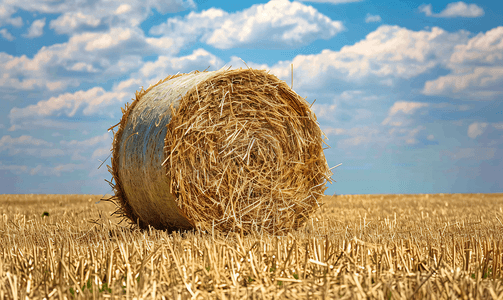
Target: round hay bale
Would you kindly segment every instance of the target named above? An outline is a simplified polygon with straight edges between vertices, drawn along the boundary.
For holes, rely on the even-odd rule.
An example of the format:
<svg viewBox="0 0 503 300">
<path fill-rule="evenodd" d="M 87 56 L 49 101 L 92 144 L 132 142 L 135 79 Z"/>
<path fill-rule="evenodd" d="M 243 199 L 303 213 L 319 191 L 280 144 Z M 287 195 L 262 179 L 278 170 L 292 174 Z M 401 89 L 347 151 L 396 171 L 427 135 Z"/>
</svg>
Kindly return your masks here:
<svg viewBox="0 0 503 300">
<path fill-rule="evenodd" d="M 248 69 L 209 71 L 170 76 L 145 90 L 138 91 L 131 105 L 127 104 L 117 131 L 114 135 L 111 172 L 115 181 L 113 198 L 120 206 L 119 212 L 143 228 L 150 226 L 170 230 L 200 228 L 249 232 L 253 230 L 281 233 L 301 226 L 317 208 L 331 175 L 323 151 L 324 136 L 308 103 L 276 77 L 262 70 Z"/>
</svg>

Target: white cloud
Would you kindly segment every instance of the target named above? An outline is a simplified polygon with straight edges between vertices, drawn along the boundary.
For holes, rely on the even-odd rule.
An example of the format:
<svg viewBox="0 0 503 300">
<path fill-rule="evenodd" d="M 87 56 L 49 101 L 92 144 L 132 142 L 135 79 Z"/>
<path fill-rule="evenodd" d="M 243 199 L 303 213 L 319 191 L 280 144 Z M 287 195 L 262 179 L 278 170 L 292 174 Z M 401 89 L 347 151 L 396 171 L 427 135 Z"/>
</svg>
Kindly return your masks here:
<svg viewBox="0 0 503 300">
<path fill-rule="evenodd" d="M 101 34 L 96 38 L 88 42 L 85 47 L 85 51 L 91 52 L 95 50 L 99 50 L 111 48 L 119 44 L 124 41 L 130 40 L 132 37 L 132 30 L 126 28 L 121 29 L 114 29 L 109 33 Z"/>
<path fill-rule="evenodd" d="M 426 5 L 422 5 L 419 7 L 419 11 L 424 12 L 426 16 L 439 17 L 449 18 L 458 17 L 467 17 L 471 18 L 483 16 L 485 11 L 480 7 L 475 4 L 467 4 L 462 1 L 457 2 L 449 3 L 445 9 L 438 14 L 433 14 L 431 4 Z"/>
<path fill-rule="evenodd" d="M 24 167 L 11 165 L 5 167 L 0 160 L 0 170 L 6 170 L 19 173 L 22 172 L 32 175 L 42 174 L 43 175 L 59 176 L 65 172 L 71 172 L 77 170 L 85 170 L 92 169 L 92 171 L 100 165 L 95 159 L 105 159 L 110 154 L 111 138 L 111 133 L 107 133 L 84 140 L 60 141 L 59 146 L 55 146 L 49 142 L 29 136 L 24 135 L 19 137 L 3 136 L 0 140 L 0 152 L 7 151 L 9 156 L 20 155 L 27 155 L 45 158 L 56 157 L 69 157 L 73 160 L 80 160 L 86 162 L 81 164 L 67 163 L 60 163 L 56 165 L 38 165 L 33 167 L 25 166 Z M 108 149 L 106 155 L 104 149 Z M 58 163 L 62 159 L 58 158 Z M 51 161 L 45 161 L 50 164 Z"/>
<path fill-rule="evenodd" d="M 91 158 L 93 159 L 97 159 L 101 161 L 105 160 L 110 154 L 111 152 L 110 146 L 105 146 L 107 147 L 103 147 L 95 149 L 92 154 Z"/>
<path fill-rule="evenodd" d="M 79 170 L 83 170 L 87 169 L 86 165 L 84 164 L 78 164 L 71 163 L 67 164 L 60 164 L 48 170 L 48 174 L 55 176 L 60 177 L 62 173 L 70 173 Z"/>
<path fill-rule="evenodd" d="M 100 164 L 94 160 L 97 158 L 105 159 L 110 152 L 111 140 L 111 134 L 107 132 L 103 134 L 84 140 L 60 141 L 59 147 L 55 147 L 52 143 L 30 136 L 24 135 L 19 137 L 3 136 L 0 140 L 0 152 L 7 151 L 9 156 L 20 155 L 27 155 L 45 158 L 70 156 L 72 160 L 83 160 L 87 162 L 83 164 L 59 164 L 55 166 L 48 166 L 38 165 L 34 167 L 23 166 L 25 167 L 12 165 L 4 166 L 0 160 L 0 170 L 6 170 L 19 173 L 22 172 L 32 175 L 38 174 L 59 176 L 64 172 L 71 172 L 75 170 L 80 170 L 89 169 L 89 163 L 90 161 L 93 169 Z M 108 149 L 108 152 L 105 156 L 102 149 Z M 92 165 L 95 161 L 97 165 Z"/>
<path fill-rule="evenodd" d="M 484 33 L 480 33 L 466 42 L 456 46 L 446 66 L 452 70 L 451 74 L 446 75 L 426 82 L 423 89 L 423 93 L 427 95 L 445 95 L 476 100 L 493 99 L 503 93 L 503 27 L 500 26 Z"/>
<path fill-rule="evenodd" d="M 13 35 L 5 28 L 1 28 L 3 29 L 0 29 L 0 35 L 5 39 L 9 41 L 11 41 L 15 39 Z"/>
<path fill-rule="evenodd" d="M 115 76 L 122 76 L 126 73 L 139 68 L 142 64 L 142 56 L 147 55 L 176 53 L 178 50 L 168 38 L 147 38 L 140 28 L 113 28 L 105 32 L 94 33 L 90 32 L 74 35 L 65 43 L 43 47 L 31 58 L 24 56 L 17 57 L 4 53 L 0 53 L 0 90 L 6 94 L 16 93 L 20 90 L 50 90 L 62 90 L 69 86 L 77 86 L 83 81 L 94 81 L 107 80 Z M 88 76 L 90 72 L 93 76 Z"/>
<path fill-rule="evenodd" d="M 465 111 L 470 108 L 465 105 L 456 105 L 449 103 L 426 103 L 418 102 L 396 101 L 389 110 L 386 118 L 380 124 L 384 126 L 400 127 L 404 130 L 403 128 L 413 126 L 416 124 L 424 124 L 424 122 L 429 122 L 429 115 L 433 113 L 434 114 L 449 115 L 458 112 Z M 389 129 L 393 132 L 395 130 Z"/>
<path fill-rule="evenodd" d="M 366 23 L 381 22 L 382 20 L 380 16 L 378 15 L 372 15 L 369 13 L 367 13 L 365 20 Z"/>
<path fill-rule="evenodd" d="M 44 18 L 42 19 L 40 19 L 33 21 L 32 25 L 29 28 L 27 34 L 24 35 L 25 37 L 30 38 L 41 37 L 39 36 L 43 35 L 43 29 L 45 25 L 46 19 Z"/>
<path fill-rule="evenodd" d="M 21 27 L 23 25 L 23 21 L 21 17 L 11 18 L 11 15 L 15 13 L 16 9 L 6 4 L 0 4 L 0 26 L 2 26 L 6 24 L 10 24 L 17 27 Z"/>
<path fill-rule="evenodd" d="M 21 154 L 34 156 L 41 157 L 49 157 L 60 156 L 65 153 L 61 150 L 56 148 L 52 148 L 53 144 L 49 142 L 36 138 L 27 135 L 23 135 L 19 137 L 12 137 L 9 135 L 5 135 L 0 140 L 0 152 L 8 151 L 8 155 L 12 156 Z"/>
<path fill-rule="evenodd" d="M 408 117 L 403 115 L 411 115 L 415 113 L 418 109 L 429 106 L 429 104 L 425 103 L 413 102 L 399 101 L 394 103 L 390 109 L 387 118 L 380 124 L 382 125 L 401 126 L 405 123 L 410 123 L 407 121 Z M 396 114 L 402 114 L 397 118 Z"/>
<path fill-rule="evenodd" d="M 38 118 L 51 116 L 64 115 L 70 117 L 74 117 L 78 110 L 82 110 L 83 115 L 90 115 L 102 112 L 102 108 L 109 105 L 123 103 L 125 99 L 126 99 L 132 96 L 125 92 L 106 92 L 102 87 L 95 87 L 85 91 L 78 91 L 74 93 L 66 93 L 49 99 L 44 101 L 40 101 L 34 105 L 30 105 L 24 108 L 12 108 L 9 115 L 12 125 L 21 120 L 32 118 Z"/>
<path fill-rule="evenodd" d="M 497 64 L 500 65 L 503 63 L 503 26 L 499 26 L 484 33 L 480 33 L 463 44 L 456 46 L 450 58 L 451 67 L 461 64 L 468 65 L 466 64 L 483 65 Z"/>
<path fill-rule="evenodd" d="M 468 128 L 468 136 L 473 139 L 474 139 L 478 136 L 484 133 L 485 129 L 488 125 L 487 123 L 483 123 L 475 122 L 471 124 L 470 124 Z"/>
<path fill-rule="evenodd" d="M 71 155 L 71 160 L 89 160 L 89 158 L 96 159 L 95 155 L 101 154 L 101 151 L 96 151 L 103 148 L 107 148 L 109 151 L 112 144 L 111 133 L 105 132 L 104 134 L 84 140 L 59 141 L 63 150 L 69 155 Z M 105 159 L 107 155 L 99 157 Z M 89 151 L 93 151 L 92 155 L 89 154 Z M 84 155 L 84 151 L 86 154 Z"/>
<path fill-rule="evenodd" d="M 340 94 L 334 97 L 334 101 L 342 101 L 348 103 L 352 103 L 364 101 L 374 101 L 379 99 L 381 98 L 375 95 L 366 95 L 366 92 L 362 90 L 347 90 L 345 91 L 344 91 Z"/>
<path fill-rule="evenodd" d="M 35 128 L 39 128 L 61 130 L 76 130 L 81 128 L 82 124 L 75 122 L 71 122 L 59 121 L 48 119 L 24 118 L 26 119 L 17 119 L 15 124 L 13 124 L 9 127 L 8 131 L 25 130 L 32 130 Z"/>
<path fill-rule="evenodd" d="M 248 61 L 244 61 L 239 57 L 235 56 L 231 56 L 231 60 L 224 65 L 228 66 L 233 68 L 231 69 L 237 69 L 241 68 L 245 69 L 250 68 L 261 70 L 270 70 L 270 67 L 266 64 L 260 64 Z M 296 75 L 294 73 L 294 85 L 296 81 L 295 79 Z M 288 81 L 290 83 L 291 81 L 292 80 Z"/>
<path fill-rule="evenodd" d="M 348 150 L 355 147 L 364 147 L 376 143 L 386 143 L 386 139 L 380 138 L 382 136 L 380 130 L 374 127 L 368 126 L 361 126 L 348 129 L 340 129 L 334 128 L 334 130 L 327 130 L 328 132 L 324 132 L 328 135 L 334 134 L 341 135 L 347 135 L 351 137 L 345 139 L 341 139 L 337 141 L 337 148 Z"/>
<path fill-rule="evenodd" d="M 388 85 L 386 79 L 401 78 L 408 79 L 431 70 L 436 67 L 446 64 L 455 46 L 468 40 L 468 32 L 462 31 L 455 33 L 450 33 L 436 27 L 428 31 L 414 31 L 396 26 L 382 25 L 373 32 L 369 33 L 365 39 L 353 45 L 344 46 L 340 51 L 324 50 L 319 54 L 307 55 L 298 55 L 291 61 L 282 61 L 271 67 L 272 73 L 287 81 L 290 74 L 290 64 L 294 63 L 296 78 L 296 89 L 302 88 L 316 91 L 335 80 L 356 81 L 375 76 Z"/>
<path fill-rule="evenodd" d="M 192 12 L 183 18 L 169 18 L 167 22 L 152 28 L 149 33 L 156 35 L 164 35 L 185 44 L 195 41 L 199 38 L 206 43 L 220 49 L 226 49 L 238 47 L 251 48 L 285 48 L 300 47 L 308 44 L 317 39 L 327 39 L 331 38 L 344 29 L 341 22 L 332 20 L 312 7 L 296 2 L 291 2 L 287 0 L 272 0 L 265 4 L 258 4 L 242 11 L 230 14 L 222 10 L 213 8 L 198 13 Z"/>
<path fill-rule="evenodd" d="M 358 2 L 363 1 L 361 0 L 299 0 L 302 2 L 309 2 L 322 3 L 339 4 L 347 3 Z"/>
<path fill-rule="evenodd" d="M 475 4 L 467 4 L 461 1 L 453 3 L 449 3 L 445 9 L 438 15 L 441 17 L 479 17 L 484 15 L 484 10 L 480 7 Z"/>
<path fill-rule="evenodd" d="M 322 130 L 327 136 L 332 135 L 343 135 L 347 134 L 347 130 L 343 128 L 338 128 L 329 127 L 325 128 L 322 128 Z"/>
<path fill-rule="evenodd" d="M 4 165 L 0 160 L 0 170 L 1 170 L 9 171 L 17 175 L 20 175 L 27 172 L 28 170 L 28 166 L 22 165 Z"/>
<path fill-rule="evenodd" d="M 188 9 L 195 9 L 196 5 L 193 0 L 149 0 L 147 1 L 138 1 L 139 4 L 147 5 L 155 9 L 162 14 L 170 13 L 174 13 L 180 11 Z"/>
<path fill-rule="evenodd" d="M 420 12 L 424 12 L 426 16 L 431 16 L 433 15 L 432 11 L 432 7 L 431 4 L 427 4 L 429 5 L 422 5 L 418 8 Z"/>
<path fill-rule="evenodd" d="M 39 165 L 32 167 L 25 165 L 4 165 L 0 160 L 0 170 L 9 171 L 16 175 L 28 174 L 32 176 L 37 175 L 49 176 L 53 176 L 60 177 L 64 173 L 70 173 L 79 170 L 85 170 L 89 169 L 88 164 L 72 164 L 74 163 L 66 164 L 59 164 L 55 166 L 47 166 Z M 90 173 L 96 173 L 93 168 Z"/>
<path fill-rule="evenodd" d="M 458 75 L 457 74 L 447 75 L 431 81 L 427 81 L 424 86 L 423 93 L 427 95 L 450 95 L 456 97 L 469 98 L 475 100 L 481 100 L 492 99 L 501 94 L 502 92 L 501 84 L 503 81 L 503 66 L 499 67 L 477 67 L 472 69 L 471 73 Z"/>
<path fill-rule="evenodd" d="M 417 117 L 415 117 L 421 109 L 429 108 L 432 104 L 415 102 L 397 101 L 393 105 L 388 112 L 388 116 L 380 124 L 384 126 L 391 126 L 387 133 L 389 137 L 393 140 L 394 144 L 399 144 L 402 142 L 407 145 L 419 144 L 418 134 L 427 128 L 421 125 L 417 126 Z M 422 134 L 423 139 L 433 140 L 433 135 L 429 134 Z M 426 111 L 422 112 L 426 114 Z"/>
<path fill-rule="evenodd" d="M 422 107 L 426 107 L 429 105 L 426 103 L 412 102 L 400 101 L 399 102 L 395 102 L 393 106 L 391 107 L 389 111 L 389 115 L 392 116 L 398 113 L 398 112 L 402 112 L 406 114 L 412 114 L 418 109 Z"/>
<path fill-rule="evenodd" d="M 90 15 L 83 14 L 82 12 L 69 12 L 65 13 L 56 19 L 50 22 L 50 28 L 55 30 L 58 34 L 69 34 L 83 28 L 88 27 L 94 28 L 101 24 L 101 20 L 90 13 Z"/>
<path fill-rule="evenodd" d="M 10 1 L 0 6 L 0 27 L 3 19 L 7 23 L 14 23 L 19 26 L 22 21 L 20 17 L 12 19 L 11 16 L 19 10 L 21 10 L 44 14 L 63 14 L 55 20 L 51 22 L 51 26 L 59 33 L 63 33 L 67 34 L 78 33 L 90 27 L 94 27 L 98 24 L 106 26 L 110 28 L 115 27 L 135 27 L 142 23 L 151 13 L 152 9 L 155 9 L 162 14 L 178 12 L 183 10 L 197 8 L 193 0 L 149 0 L 145 1 L 135 0 L 127 1 L 127 4 L 116 1 L 99 0 L 84 2 L 77 0 L 55 1 L 34 0 L 32 1 Z M 67 28 L 63 27 L 68 24 Z M 85 15 L 85 19 L 81 18 Z"/>
<path fill-rule="evenodd" d="M 147 82 L 154 83 L 170 74 L 175 74 L 179 72 L 189 72 L 193 70 L 203 70 L 210 66 L 215 69 L 220 68 L 223 64 L 221 59 L 205 50 L 200 48 L 201 49 L 195 49 L 190 55 L 179 57 L 163 56 L 159 56 L 157 60 L 153 62 L 147 62 L 141 67 L 136 78 L 133 76 L 129 79 L 118 84 L 118 87 L 131 85 L 135 82 L 144 84 Z"/>
<path fill-rule="evenodd" d="M 3 151 L 12 146 L 52 146 L 52 143 L 47 142 L 43 140 L 35 138 L 31 136 L 25 135 L 23 135 L 17 138 L 14 138 L 9 135 L 5 135 L 7 136 L 3 136 L 0 140 L 0 151 Z"/>
<path fill-rule="evenodd" d="M 60 144 L 67 147 L 72 148 L 84 149 L 87 148 L 94 148 L 96 145 L 101 144 L 104 142 L 111 142 L 111 134 L 107 132 L 103 134 L 98 136 L 97 136 L 84 140 L 79 141 L 79 140 L 64 141 L 64 140 L 60 141 Z"/>
<path fill-rule="evenodd" d="M 336 104 L 317 104 L 315 103 L 312 107 L 313 112 L 314 112 L 317 117 L 318 118 L 333 119 L 333 115 L 336 110 L 337 106 Z"/>
<path fill-rule="evenodd" d="M 361 125 L 366 124 L 373 118 L 375 111 L 372 109 L 376 106 L 380 106 L 374 102 L 382 98 L 379 97 L 361 90 L 346 90 L 341 93 L 334 96 L 330 93 L 319 95 L 313 94 L 306 98 L 309 103 L 313 103 L 311 108 L 319 120 L 326 125 L 330 124 L 335 125 L 341 121 L 348 123 Z M 317 97 L 319 101 L 314 101 Z"/>
<path fill-rule="evenodd" d="M 426 129 L 424 126 L 420 125 L 415 127 L 410 127 L 404 128 L 394 127 L 388 130 L 389 140 L 392 141 L 394 145 L 410 145 L 419 144 L 418 136 L 420 132 Z M 424 138 L 424 133 L 421 137 Z"/>
<path fill-rule="evenodd" d="M 62 128 L 66 128 L 67 124 L 60 122 L 51 119 L 63 116 L 74 118 L 81 115 L 86 116 L 91 116 L 109 114 L 111 110 L 103 109 L 109 107 L 116 107 L 131 99 L 134 95 L 134 90 L 139 90 L 141 86 L 148 86 L 169 75 L 175 74 L 178 72 L 189 72 L 195 69 L 203 70 L 210 66 L 215 69 L 220 68 L 223 63 L 219 58 L 203 49 L 195 49 L 191 55 L 179 57 L 163 56 L 159 56 L 156 62 L 146 62 L 138 72 L 132 74 L 129 78 L 114 85 L 112 89 L 108 91 L 101 87 L 94 87 L 87 90 L 82 90 L 71 93 L 64 93 L 22 108 L 13 107 L 9 114 L 11 125 L 10 131 L 29 128 L 36 124 L 41 127 Z"/>
<path fill-rule="evenodd" d="M 115 10 L 115 14 L 118 15 L 126 13 L 131 11 L 132 8 L 131 5 L 127 4 L 122 4 Z"/>
</svg>

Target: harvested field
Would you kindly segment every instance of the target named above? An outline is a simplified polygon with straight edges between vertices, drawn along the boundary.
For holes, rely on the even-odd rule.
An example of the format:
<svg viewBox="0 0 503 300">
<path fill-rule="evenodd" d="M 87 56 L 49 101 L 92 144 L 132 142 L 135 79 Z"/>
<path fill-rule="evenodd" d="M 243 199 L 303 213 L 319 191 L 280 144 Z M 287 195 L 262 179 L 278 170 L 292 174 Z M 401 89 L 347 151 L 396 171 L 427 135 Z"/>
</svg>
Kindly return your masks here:
<svg viewBox="0 0 503 300">
<path fill-rule="evenodd" d="M 436 194 L 432 195 L 356 195 L 325 197 L 325 205 L 300 229 L 281 236 L 274 236 L 267 233 L 253 233 L 242 236 L 236 233 L 203 232 L 169 233 L 151 228 L 147 230 L 132 228 L 109 215 L 114 209 L 113 205 L 99 201 L 100 196 L 78 195 L 0 195 L 0 299 L 75 298 L 78 294 L 88 298 L 210 299 L 330 299 L 334 298 L 347 299 L 367 298 L 372 299 L 503 299 L 503 194 Z"/>
</svg>

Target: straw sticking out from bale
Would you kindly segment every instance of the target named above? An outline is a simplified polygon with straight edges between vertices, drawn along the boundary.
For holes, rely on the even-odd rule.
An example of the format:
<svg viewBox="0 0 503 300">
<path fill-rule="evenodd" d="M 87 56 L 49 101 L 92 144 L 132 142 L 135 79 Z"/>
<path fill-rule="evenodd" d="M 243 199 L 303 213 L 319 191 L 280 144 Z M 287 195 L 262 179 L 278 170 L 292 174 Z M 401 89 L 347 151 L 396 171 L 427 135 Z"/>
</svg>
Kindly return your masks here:
<svg viewBox="0 0 503 300">
<path fill-rule="evenodd" d="M 208 229 L 212 227 L 225 231 L 236 230 L 247 232 L 257 230 L 279 233 L 300 227 L 317 208 L 331 174 L 323 153 L 323 135 L 307 102 L 276 77 L 261 70 L 240 69 L 185 74 L 170 77 L 145 91 L 138 92 L 136 100 L 126 109 L 114 139 L 112 166 L 111 171 L 115 181 L 115 198 L 121 205 L 123 214 L 141 226 L 151 225 L 158 228 L 183 229 L 198 227 Z"/>
</svg>

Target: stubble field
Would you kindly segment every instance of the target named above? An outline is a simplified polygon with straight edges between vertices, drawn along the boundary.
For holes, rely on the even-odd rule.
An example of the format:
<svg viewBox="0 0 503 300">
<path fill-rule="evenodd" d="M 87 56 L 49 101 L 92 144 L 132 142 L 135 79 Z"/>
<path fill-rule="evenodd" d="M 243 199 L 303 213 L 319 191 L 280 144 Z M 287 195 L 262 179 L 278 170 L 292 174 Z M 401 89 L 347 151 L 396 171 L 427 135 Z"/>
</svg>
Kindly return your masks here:
<svg viewBox="0 0 503 300">
<path fill-rule="evenodd" d="M 76 298 L 199 299 L 465 299 L 503 299 L 503 194 L 437 194 L 433 195 L 353 195 L 326 197 L 323 205 L 302 229 L 283 236 L 275 236 L 259 232 L 243 236 L 237 233 L 201 232 L 166 232 L 153 229 L 142 231 L 109 215 L 114 211 L 114 205 L 100 200 L 100 196 L 88 195 L 0 195 L 0 299 L 72 299 Z"/>
</svg>

